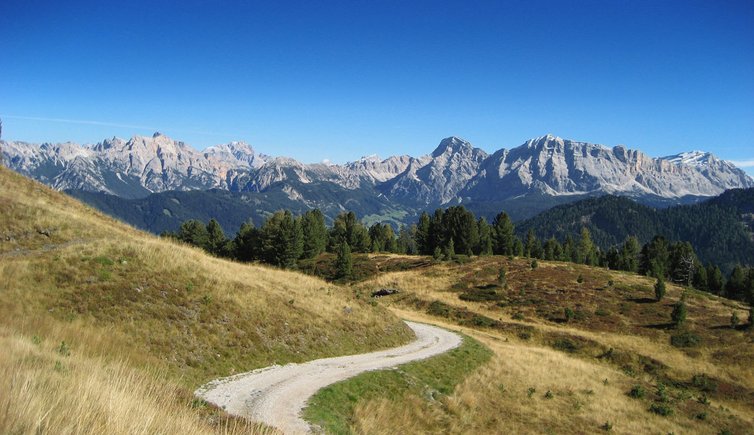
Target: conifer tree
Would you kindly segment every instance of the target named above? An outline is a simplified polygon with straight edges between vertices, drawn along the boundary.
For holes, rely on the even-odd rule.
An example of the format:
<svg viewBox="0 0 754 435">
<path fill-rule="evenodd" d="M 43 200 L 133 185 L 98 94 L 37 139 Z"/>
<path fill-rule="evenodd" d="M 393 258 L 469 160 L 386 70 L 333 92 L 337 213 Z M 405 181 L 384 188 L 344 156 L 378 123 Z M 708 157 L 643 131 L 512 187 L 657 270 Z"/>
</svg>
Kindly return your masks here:
<svg viewBox="0 0 754 435">
<path fill-rule="evenodd" d="M 250 220 L 241 225 L 233 241 L 234 256 L 237 260 L 246 262 L 259 259 L 260 253 L 260 233 L 258 229 L 254 227 L 253 223 Z"/>
<path fill-rule="evenodd" d="M 201 221 L 192 219 L 183 222 L 180 227 L 176 235 L 178 239 L 184 242 L 203 249 L 207 250 L 209 236 L 207 232 L 207 228 Z"/>
<path fill-rule="evenodd" d="M 655 298 L 658 302 L 662 300 L 666 292 L 666 286 L 663 278 L 662 277 L 658 277 L 654 287 L 655 294 Z"/>
<path fill-rule="evenodd" d="M 716 266 L 710 263 L 707 268 L 707 275 L 708 291 L 715 294 L 720 295 L 722 294 L 725 287 L 725 285 L 722 273 L 718 266 Z"/>
<path fill-rule="evenodd" d="M 261 243 L 262 259 L 268 263 L 286 268 L 294 267 L 298 258 L 300 258 L 303 251 L 303 236 L 299 219 L 294 219 L 290 211 L 279 211 L 275 213 L 266 221 L 261 229 Z"/>
<path fill-rule="evenodd" d="M 434 248 L 431 244 L 430 239 L 430 217 L 426 212 L 422 212 L 417 225 L 415 239 L 417 249 L 421 255 L 429 255 L 433 253 Z"/>
<path fill-rule="evenodd" d="M 481 217 L 478 221 L 479 244 L 477 248 L 475 253 L 479 255 L 491 255 L 493 251 L 492 228 L 487 222 L 485 218 Z"/>
<path fill-rule="evenodd" d="M 302 258 L 313 258 L 325 251 L 327 243 L 327 230 L 324 216 L 319 209 L 314 209 L 306 212 L 301 218 L 301 226 L 303 241 Z"/>
<path fill-rule="evenodd" d="M 499 255 L 515 255 L 514 226 L 509 217 L 505 212 L 501 212 L 494 218 L 492 226 L 493 228 L 491 233 L 493 245 L 493 253 Z"/>
<path fill-rule="evenodd" d="M 228 241 L 221 226 L 216 219 L 212 218 L 208 223 L 206 228 L 207 230 L 207 243 L 206 247 L 207 251 L 216 256 L 223 256 L 227 255 L 227 246 Z"/>
<path fill-rule="evenodd" d="M 682 299 L 675 304 L 672 312 L 671 317 L 673 324 L 676 328 L 681 326 L 685 322 L 687 315 L 687 308 L 684 300 Z"/>
<path fill-rule="evenodd" d="M 344 240 L 341 241 L 338 245 L 336 252 L 336 260 L 335 264 L 337 277 L 341 279 L 349 279 L 352 277 L 353 269 L 353 263 L 351 251 L 349 244 Z"/>
</svg>

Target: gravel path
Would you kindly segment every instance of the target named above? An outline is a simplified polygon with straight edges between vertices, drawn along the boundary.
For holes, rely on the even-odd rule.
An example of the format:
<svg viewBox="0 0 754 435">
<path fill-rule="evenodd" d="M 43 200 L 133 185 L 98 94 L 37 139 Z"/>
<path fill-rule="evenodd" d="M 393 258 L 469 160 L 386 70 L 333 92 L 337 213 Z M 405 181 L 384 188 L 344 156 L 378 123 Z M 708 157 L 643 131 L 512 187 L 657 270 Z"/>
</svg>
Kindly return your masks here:
<svg viewBox="0 0 754 435">
<path fill-rule="evenodd" d="M 310 426 L 299 415 L 311 396 L 324 387 L 367 371 L 389 368 L 402 364 L 435 356 L 457 347 L 461 344 L 462 339 L 458 334 L 430 325 L 406 321 L 407 325 L 414 331 L 417 339 L 408 345 L 371 353 L 321 359 L 299 364 L 277 365 L 213 381 L 199 388 L 195 393 L 199 397 L 224 409 L 229 413 L 275 427 L 287 434 L 310 433 Z"/>
</svg>

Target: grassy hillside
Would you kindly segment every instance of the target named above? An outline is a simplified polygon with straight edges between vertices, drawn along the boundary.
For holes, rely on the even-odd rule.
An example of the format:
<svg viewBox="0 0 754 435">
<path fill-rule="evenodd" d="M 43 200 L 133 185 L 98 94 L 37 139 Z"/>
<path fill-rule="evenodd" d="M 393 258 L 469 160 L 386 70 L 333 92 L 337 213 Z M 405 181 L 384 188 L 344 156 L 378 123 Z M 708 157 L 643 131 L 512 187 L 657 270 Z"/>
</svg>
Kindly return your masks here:
<svg viewBox="0 0 754 435">
<path fill-rule="evenodd" d="M 748 315 L 748 305 L 670 285 L 663 301 L 654 302 L 653 281 L 642 276 L 565 263 L 540 261 L 533 270 L 529 260 L 498 257 L 480 257 L 464 263 L 416 264 L 413 270 L 376 273 L 372 278 L 354 284 L 355 291 L 367 294 L 377 288 L 397 288 L 402 292 L 379 300 L 405 318 L 458 328 L 489 347 L 494 353 L 490 362 L 472 373 L 449 394 L 426 396 L 420 385 L 411 387 L 419 392 L 396 397 L 378 397 L 359 400 L 352 407 L 349 429 L 361 433 L 434 433 L 599 433 L 607 430 L 618 433 L 750 433 L 754 423 L 754 331 L 729 326 L 734 311 L 744 323 Z M 671 310 L 685 290 L 689 316 L 684 326 L 675 329 L 671 324 Z M 508 272 L 505 287 L 496 282 L 501 266 Z M 385 256 L 375 256 L 376 264 L 385 264 Z"/>
<path fill-rule="evenodd" d="M 4 349 L 1 359 L 0 433 L 60 432 L 179 433 L 250 429 L 246 424 L 223 416 L 192 399 L 192 389 L 213 378 L 272 364 L 367 351 L 407 342 L 411 334 L 405 325 L 383 308 L 354 297 L 353 293 L 315 278 L 254 265 L 242 265 L 210 257 L 200 251 L 139 232 L 97 212 L 68 197 L 0 167 L 0 338 Z"/>
</svg>

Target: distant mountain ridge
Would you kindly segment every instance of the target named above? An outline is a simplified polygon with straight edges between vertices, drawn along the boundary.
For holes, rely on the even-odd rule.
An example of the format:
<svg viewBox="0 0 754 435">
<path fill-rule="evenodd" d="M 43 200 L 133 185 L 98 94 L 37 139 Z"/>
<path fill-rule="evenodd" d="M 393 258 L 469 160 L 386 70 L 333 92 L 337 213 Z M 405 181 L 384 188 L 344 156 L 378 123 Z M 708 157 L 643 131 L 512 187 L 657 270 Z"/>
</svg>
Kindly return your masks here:
<svg viewBox="0 0 754 435">
<path fill-rule="evenodd" d="M 463 203 L 484 216 L 496 209 L 513 208 L 511 215 L 525 218 L 559 203 L 608 194 L 627 196 L 645 203 L 683 203 L 718 195 L 727 189 L 754 187 L 754 180 L 731 163 L 698 151 L 660 158 L 652 158 L 639 151 L 617 146 L 612 148 L 545 135 L 511 149 L 502 149 L 490 154 L 457 137 L 444 138 L 432 153 L 421 157 L 393 156 L 383 160 L 373 156 L 340 165 L 302 163 L 288 157 L 273 157 L 261 154 L 244 142 L 232 142 L 198 151 L 183 143 L 156 132 L 152 137 L 136 136 L 128 140 L 116 138 L 85 146 L 69 143 L 40 145 L 22 142 L 1 142 L 4 160 L 10 168 L 61 190 L 78 190 L 104 193 L 130 199 L 144 198 L 151 194 L 163 192 L 218 189 L 233 192 L 282 192 L 292 201 L 309 208 L 318 206 L 312 190 L 303 186 L 327 186 L 331 203 L 335 208 L 359 211 L 363 197 L 374 196 L 388 209 L 404 211 L 406 215 L 415 215 L 418 210 Z"/>
</svg>

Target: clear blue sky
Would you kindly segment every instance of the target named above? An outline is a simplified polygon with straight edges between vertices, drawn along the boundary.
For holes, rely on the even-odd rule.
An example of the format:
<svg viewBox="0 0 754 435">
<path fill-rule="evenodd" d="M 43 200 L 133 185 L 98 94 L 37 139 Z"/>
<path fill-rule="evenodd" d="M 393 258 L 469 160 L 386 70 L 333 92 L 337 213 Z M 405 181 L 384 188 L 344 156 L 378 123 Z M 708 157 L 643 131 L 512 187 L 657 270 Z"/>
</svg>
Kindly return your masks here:
<svg viewBox="0 0 754 435">
<path fill-rule="evenodd" d="M 444 136 L 457 135 L 488 151 L 511 147 L 546 133 L 608 145 L 625 144 L 657 156 L 700 148 L 733 160 L 754 160 L 754 0 L 671 1 L 651 0 L 443 2 L 435 1 L 252 2 L 172 1 L 51 1 L 3 0 L 0 10 L 0 115 L 4 117 L 4 138 L 18 140 L 95 142 L 111 136 L 129 137 L 158 130 L 199 148 L 232 140 L 245 140 L 267 154 L 291 156 L 309 162 L 327 159 L 340 162 L 373 153 L 422 155 L 430 152 Z M 87 121 L 74 123 L 21 117 Z"/>
</svg>

